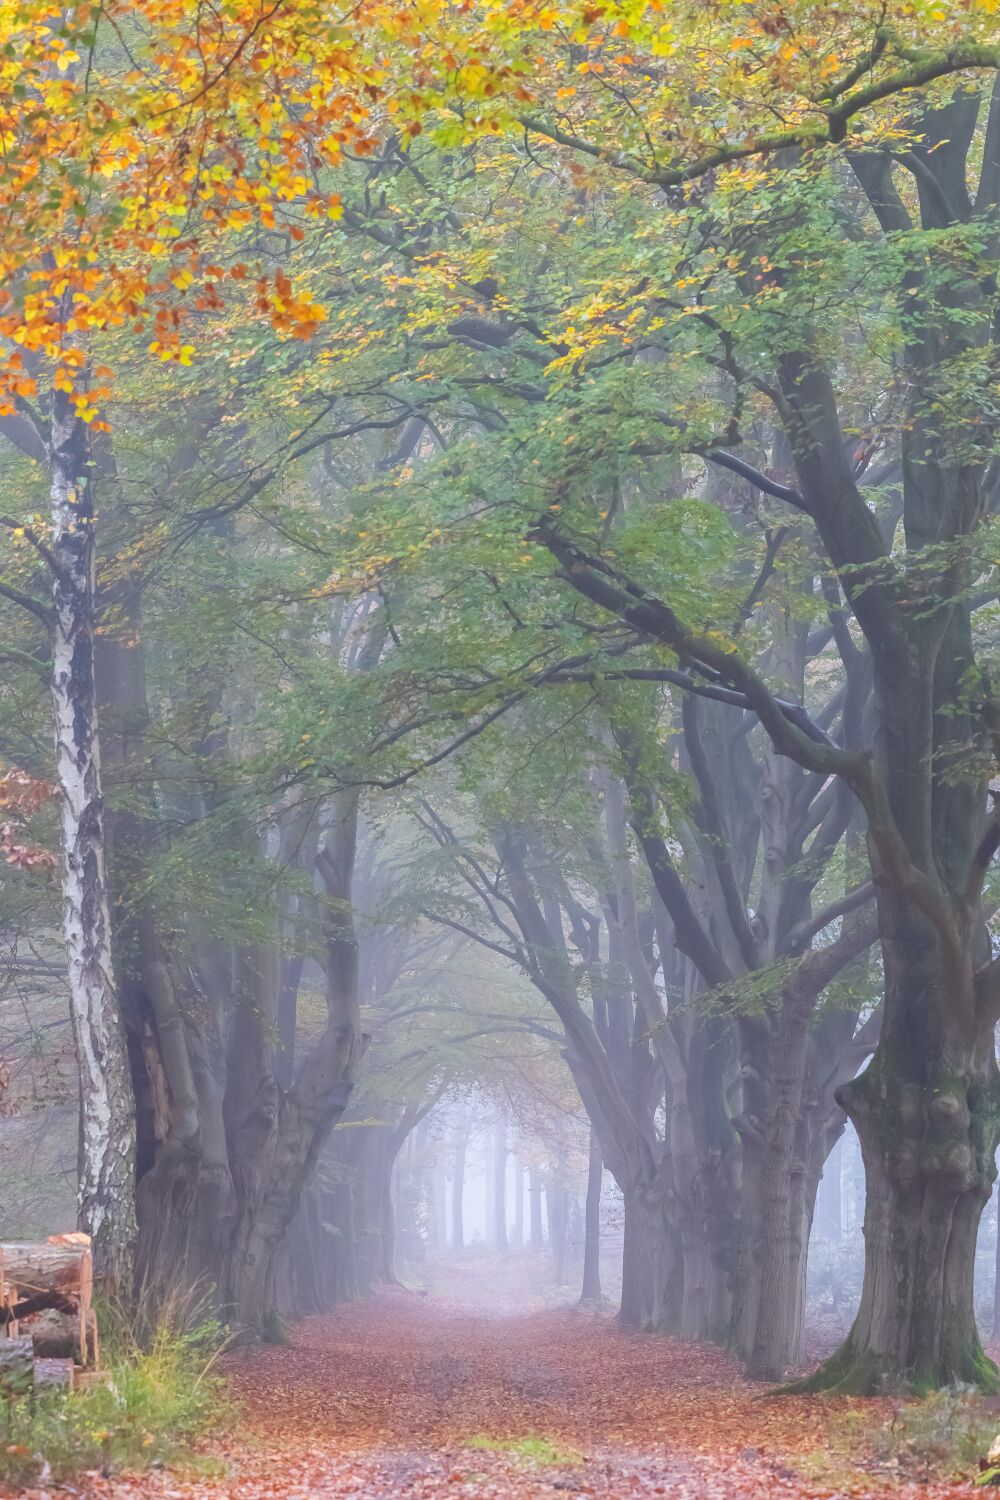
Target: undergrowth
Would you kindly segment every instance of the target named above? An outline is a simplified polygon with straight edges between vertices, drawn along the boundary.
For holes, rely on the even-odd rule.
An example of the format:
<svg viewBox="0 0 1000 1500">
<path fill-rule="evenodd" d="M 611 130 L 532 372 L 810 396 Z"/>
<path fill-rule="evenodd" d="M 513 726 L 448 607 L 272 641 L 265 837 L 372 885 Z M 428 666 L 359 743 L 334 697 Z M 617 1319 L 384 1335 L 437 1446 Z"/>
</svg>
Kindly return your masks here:
<svg viewBox="0 0 1000 1500">
<path fill-rule="evenodd" d="M 109 1473 L 179 1458 L 222 1413 L 221 1383 L 214 1367 L 226 1341 L 220 1323 L 178 1303 L 164 1307 L 154 1328 L 146 1331 L 104 1308 L 100 1319 L 103 1343 L 102 1361 L 108 1380 L 76 1391 L 54 1390 L 0 1404 L 0 1480 L 16 1485 L 55 1483 L 89 1471 Z"/>
<path fill-rule="evenodd" d="M 922 1399 L 897 1402 L 880 1422 L 865 1406 L 842 1413 L 832 1424 L 826 1448 L 808 1467 L 829 1479 L 832 1473 L 846 1479 L 860 1471 L 890 1471 L 908 1480 L 924 1482 L 973 1478 L 1000 1425 L 995 1405 L 973 1390 L 960 1387 L 936 1392 Z"/>
</svg>

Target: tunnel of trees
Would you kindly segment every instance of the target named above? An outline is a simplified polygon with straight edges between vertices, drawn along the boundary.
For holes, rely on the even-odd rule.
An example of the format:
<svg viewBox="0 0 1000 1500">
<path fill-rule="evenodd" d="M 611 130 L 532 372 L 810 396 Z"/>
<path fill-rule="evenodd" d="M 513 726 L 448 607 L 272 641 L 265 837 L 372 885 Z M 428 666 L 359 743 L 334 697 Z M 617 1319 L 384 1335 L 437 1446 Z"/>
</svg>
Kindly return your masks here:
<svg viewBox="0 0 1000 1500">
<path fill-rule="evenodd" d="M 489 1244 L 550 1256 L 554 1278 L 594 1303 L 613 1289 L 625 1326 L 726 1345 L 756 1378 L 803 1371 L 809 1299 L 857 1304 L 842 1345 L 798 1389 L 1000 1388 L 977 1331 L 976 1255 L 1000 1142 L 997 747 L 998 265 L 1000 261 L 1000 57 L 994 7 L 742 6 L 581 4 L 441 7 L 430 48 L 425 17 L 371 1 L 346 26 L 316 28 L 312 5 L 234 9 L 193 47 L 188 5 L 70 6 L 50 26 L 10 13 L 16 91 L 5 124 L 0 332 L 0 943 L 0 1185 L 11 1238 L 65 1217 L 68 1176 L 102 1277 L 148 1309 L 177 1289 L 209 1287 L 219 1314 L 250 1335 L 394 1282 L 430 1251 Z"/>
</svg>

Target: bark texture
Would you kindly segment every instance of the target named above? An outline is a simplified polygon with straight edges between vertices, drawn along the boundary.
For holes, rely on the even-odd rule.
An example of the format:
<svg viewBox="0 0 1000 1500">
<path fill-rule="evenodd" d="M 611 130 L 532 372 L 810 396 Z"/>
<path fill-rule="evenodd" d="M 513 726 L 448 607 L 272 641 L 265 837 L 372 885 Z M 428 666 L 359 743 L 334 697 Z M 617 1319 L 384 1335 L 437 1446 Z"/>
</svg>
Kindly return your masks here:
<svg viewBox="0 0 1000 1500">
<path fill-rule="evenodd" d="M 53 591 L 52 684 L 57 774 L 61 796 L 63 918 L 72 1022 L 80 1083 L 79 1226 L 91 1236 L 97 1273 L 127 1295 L 135 1236 L 133 1102 L 112 957 L 111 913 L 105 858 L 104 808 L 94 657 L 95 609 L 94 558 L 94 509 L 89 475 L 86 430 L 65 392 L 53 392 L 50 455 L 51 550 L 56 577 Z"/>
</svg>

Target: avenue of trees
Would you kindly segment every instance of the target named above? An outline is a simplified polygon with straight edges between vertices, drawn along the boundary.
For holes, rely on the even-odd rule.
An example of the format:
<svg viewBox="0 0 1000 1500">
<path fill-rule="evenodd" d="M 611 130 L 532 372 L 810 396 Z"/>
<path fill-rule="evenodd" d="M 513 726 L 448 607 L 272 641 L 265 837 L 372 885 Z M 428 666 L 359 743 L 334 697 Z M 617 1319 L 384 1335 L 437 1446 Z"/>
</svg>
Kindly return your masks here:
<svg viewBox="0 0 1000 1500">
<path fill-rule="evenodd" d="M 678 2 L 361 5 L 347 24 L 324 0 L 203 11 L 190 0 L 76 5 L 29 15 L 0 0 L 11 40 L 3 60 L 0 547 L 0 925 L 25 962 L 65 963 L 80 1097 L 80 1218 L 106 1277 L 150 1304 L 172 1287 L 207 1287 L 232 1321 L 258 1331 L 393 1277 L 391 1173 L 429 1205 L 430 1234 L 462 1243 L 460 1191 L 447 1227 L 426 1120 L 437 1109 L 458 1158 L 471 1097 L 523 1122 L 528 1217 L 546 1177 L 549 1235 L 565 1245 L 568 1159 L 594 1232 L 603 1165 L 624 1200 L 623 1322 L 725 1343 L 768 1380 L 803 1364 L 807 1252 L 824 1166 L 850 1120 L 860 1140 L 867 1186 L 861 1304 L 846 1343 L 801 1388 L 1000 1387 L 975 1328 L 973 1270 L 1000 1137 L 998 890 L 997 508 L 1000 497 L 1000 16 L 993 3 Z"/>
</svg>

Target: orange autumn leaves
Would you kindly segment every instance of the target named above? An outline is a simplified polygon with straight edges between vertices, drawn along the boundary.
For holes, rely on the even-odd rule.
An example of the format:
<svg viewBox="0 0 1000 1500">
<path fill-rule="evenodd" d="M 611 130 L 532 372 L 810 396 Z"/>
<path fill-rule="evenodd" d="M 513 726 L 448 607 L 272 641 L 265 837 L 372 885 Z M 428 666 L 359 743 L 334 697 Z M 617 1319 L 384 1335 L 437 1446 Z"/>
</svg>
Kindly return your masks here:
<svg viewBox="0 0 1000 1500">
<path fill-rule="evenodd" d="M 370 102 L 378 95 L 377 72 L 354 34 L 335 35 L 325 22 L 331 7 L 301 3 L 264 6 L 233 0 L 216 9 L 186 0 L 93 4 L 85 0 L 67 9 L 0 0 L 0 286 L 0 334 L 7 349 L 0 365 L 0 398 L 6 411 L 36 395 L 42 369 L 58 389 L 70 391 L 81 418 L 92 423 L 107 395 L 107 377 L 95 381 L 89 367 L 92 347 L 107 331 L 123 330 L 161 357 L 188 363 L 207 316 L 224 308 L 227 288 L 250 278 L 238 241 L 279 230 L 292 243 L 303 240 L 309 221 L 339 215 L 339 198 L 325 179 L 343 149 L 367 146 Z M 324 312 L 285 272 L 256 272 L 255 311 L 285 335 L 309 338 Z"/>
<path fill-rule="evenodd" d="M 21 869 L 39 868 L 45 870 L 53 868 L 55 860 L 51 851 L 26 838 L 24 832 L 25 825 L 51 797 L 53 789 L 49 784 L 16 769 L 0 775 L 0 861 Z"/>
<path fill-rule="evenodd" d="M 223 1361 L 237 1419 L 211 1445 L 208 1477 L 175 1475 L 93 1480 L 86 1493 L 126 1500 L 168 1495 L 178 1500 L 299 1500 L 305 1496 L 336 1500 L 558 1500 L 563 1495 L 619 1500 L 624 1496 L 668 1495 L 675 1500 L 829 1500 L 833 1497 L 957 1500 L 970 1486 L 941 1482 L 908 1485 L 905 1472 L 853 1470 L 863 1458 L 867 1432 L 890 1416 L 890 1402 L 862 1403 L 846 1398 L 773 1397 L 741 1378 L 736 1363 L 718 1348 L 618 1330 L 610 1308 L 603 1315 L 570 1307 L 536 1312 L 542 1268 L 536 1263 L 517 1274 L 474 1253 L 435 1269 L 447 1290 L 426 1297 L 396 1287 L 295 1325 L 289 1345 L 236 1352 Z M 825 1452 L 840 1423 L 851 1435 L 847 1457 Z M 530 1312 L 525 1316 L 524 1270 L 533 1272 Z"/>
<path fill-rule="evenodd" d="M 83 421 L 103 426 L 114 361 L 127 349 L 186 366 L 231 321 L 257 319 L 283 337 L 311 339 L 328 312 L 309 270 L 313 238 L 341 215 L 338 170 L 346 156 L 363 158 L 423 134 L 448 150 L 483 132 L 539 132 L 572 156 L 655 180 L 715 151 L 757 150 L 757 132 L 825 130 L 828 113 L 848 92 L 903 75 L 917 60 L 962 45 L 986 67 L 995 44 L 995 0 L 964 0 L 946 7 L 932 0 L 844 0 L 835 7 L 812 0 L 375 0 L 75 0 L 0 0 L 0 410 L 9 412 L 49 382 L 69 392 Z"/>
</svg>

